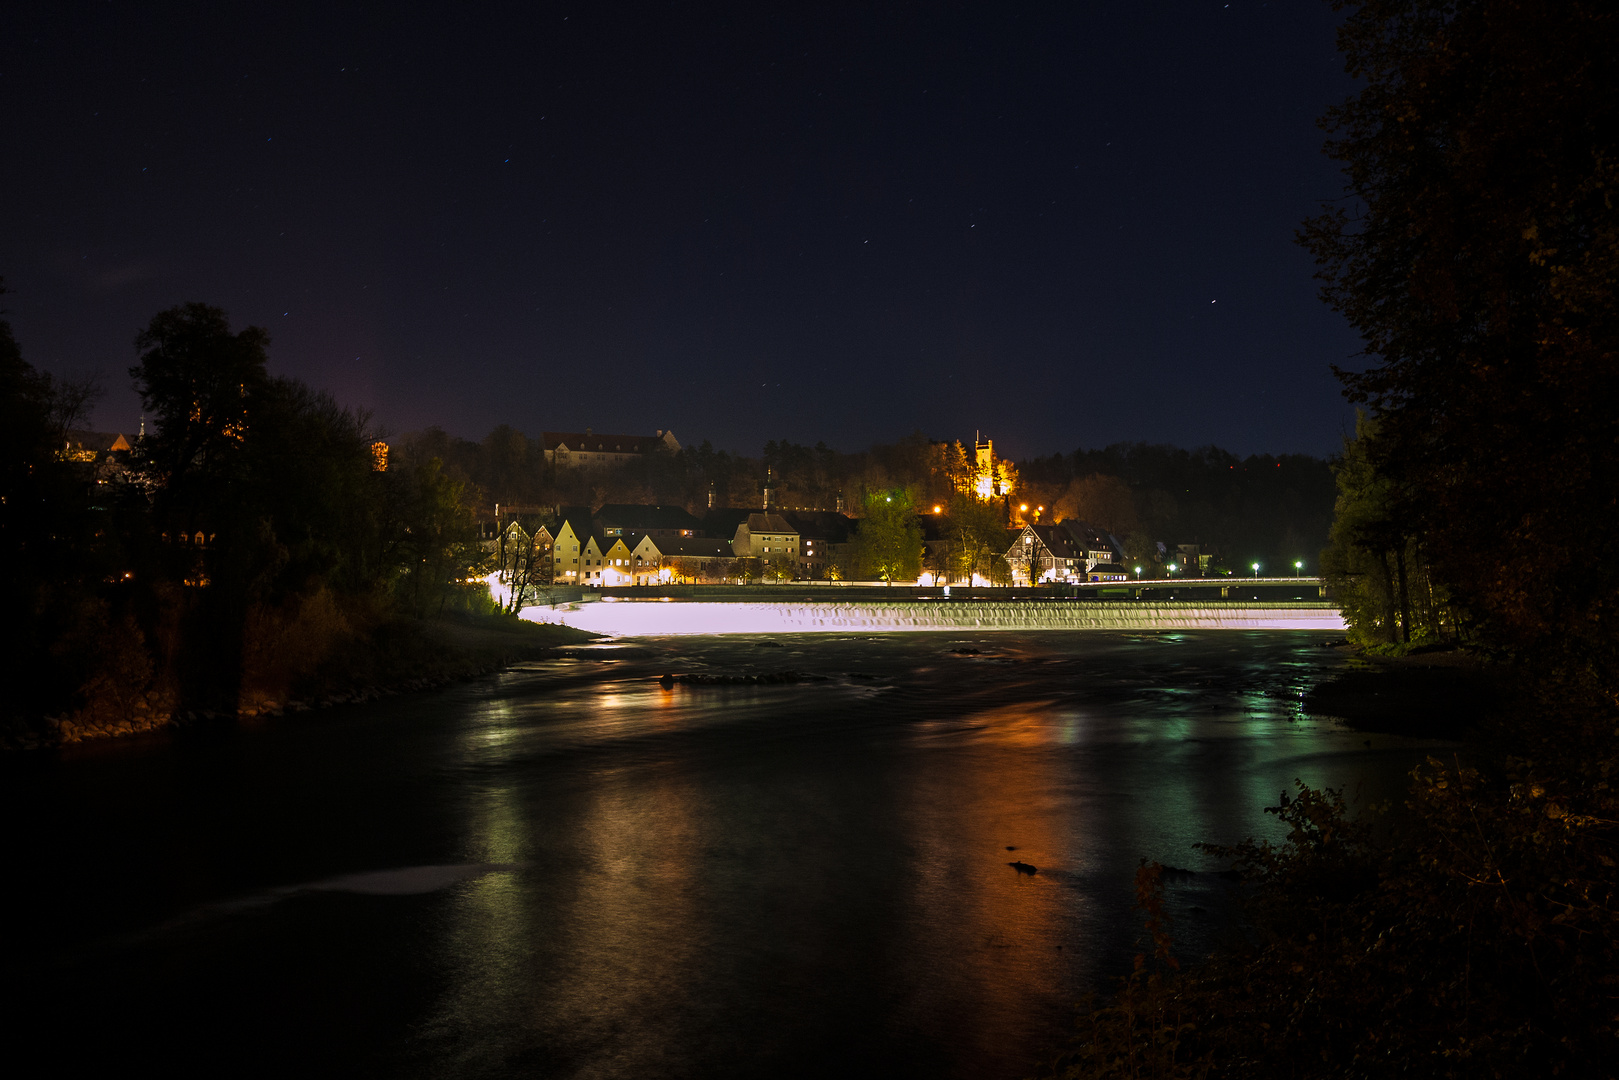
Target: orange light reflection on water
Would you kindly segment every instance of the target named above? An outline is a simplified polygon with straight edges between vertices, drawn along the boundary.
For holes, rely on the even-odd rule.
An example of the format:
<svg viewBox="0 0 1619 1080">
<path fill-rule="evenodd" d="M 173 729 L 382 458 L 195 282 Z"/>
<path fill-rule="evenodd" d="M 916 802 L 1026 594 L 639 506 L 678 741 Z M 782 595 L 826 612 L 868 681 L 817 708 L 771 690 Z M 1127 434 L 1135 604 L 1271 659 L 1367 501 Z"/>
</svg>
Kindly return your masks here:
<svg viewBox="0 0 1619 1080">
<path fill-rule="evenodd" d="M 1006 1051 L 993 1045 L 993 1032 L 1015 1030 L 1038 1006 L 1050 985 L 1072 985 L 1074 968 L 1089 966 L 1091 958 L 1062 950 L 1076 938 L 1074 923 L 1091 918 L 1063 881 L 1088 855 L 1075 844 L 1090 831 L 1060 792 L 1066 782 L 1064 760 L 1051 749 L 1075 738 L 1079 719 L 1054 713 L 1049 702 L 1030 702 L 986 711 L 920 735 L 924 743 L 966 738 L 980 744 L 963 767 L 921 770 L 916 787 L 900 796 L 919 850 L 909 948 L 922 952 L 939 978 L 919 985 L 915 1007 L 920 1014 L 946 1007 L 936 996 L 947 985 L 958 995 L 963 984 L 970 985 L 986 1021 L 973 1027 L 986 1040 L 973 1050 L 987 1057 Z M 1036 875 L 1023 874 L 1008 864 L 1017 860 L 1037 867 Z M 953 928 L 941 937 L 939 927 Z"/>
</svg>

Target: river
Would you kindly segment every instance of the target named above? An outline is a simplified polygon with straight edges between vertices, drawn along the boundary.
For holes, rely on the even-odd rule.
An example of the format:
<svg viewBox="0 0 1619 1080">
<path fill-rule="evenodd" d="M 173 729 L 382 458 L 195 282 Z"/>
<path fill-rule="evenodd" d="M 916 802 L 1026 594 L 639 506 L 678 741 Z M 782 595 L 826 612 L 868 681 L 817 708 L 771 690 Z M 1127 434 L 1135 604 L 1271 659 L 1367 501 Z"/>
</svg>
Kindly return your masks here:
<svg viewBox="0 0 1619 1080">
<path fill-rule="evenodd" d="M 1348 731 L 1301 712 L 1302 693 L 1345 661 L 1320 632 L 1214 631 L 1147 633 L 917 633 L 645 639 L 585 647 L 447 691 L 4 765 L 11 942 L 5 961 L 12 1029 L 51 1049 L 50 1074 L 159 1061 L 170 1075 L 603 1076 L 823 1076 L 870 1070 L 898 1076 L 1027 1076 L 1067 1038 L 1075 1000 L 1127 970 L 1140 921 L 1130 907 L 1132 871 L 1141 855 L 1202 872 L 1169 887 L 1179 953 L 1195 958 L 1226 926 L 1225 891 L 1193 844 L 1277 833 L 1262 809 L 1295 779 L 1346 786 L 1364 801 L 1391 796 L 1430 744 Z"/>
</svg>

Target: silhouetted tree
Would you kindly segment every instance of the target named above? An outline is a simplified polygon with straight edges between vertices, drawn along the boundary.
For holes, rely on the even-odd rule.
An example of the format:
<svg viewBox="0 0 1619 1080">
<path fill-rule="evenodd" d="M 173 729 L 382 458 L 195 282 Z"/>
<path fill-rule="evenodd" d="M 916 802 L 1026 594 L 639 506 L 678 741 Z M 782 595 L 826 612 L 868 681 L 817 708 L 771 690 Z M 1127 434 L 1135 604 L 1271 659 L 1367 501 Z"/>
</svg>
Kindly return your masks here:
<svg viewBox="0 0 1619 1080">
<path fill-rule="evenodd" d="M 1339 36 L 1351 72 L 1367 84 L 1358 95 L 1329 114 L 1330 153 L 1345 165 L 1351 200 L 1308 223 L 1302 238 L 1320 261 L 1325 298 L 1360 331 L 1373 364 L 1362 372 L 1339 371 L 1351 399 L 1371 405 L 1380 427 L 1372 463 L 1398 490 L 1430 552 L 1436 574 L 1478 618 L 1492 641 L 1528 653 L 1555 652 L 1611 682 L 1619 665 L 1611 623 L 1619 596 L 1619 541 L 1614 532 L 1619 461 L 1609 402 L 1619 399 L 1619 221 L 1612 194 L 1619 183 L 1619 13 L 1611 4 L 1575 1 L 1550 6 L 1519 0 L 1377 0 L 1356 5 Z"/>
</svg>

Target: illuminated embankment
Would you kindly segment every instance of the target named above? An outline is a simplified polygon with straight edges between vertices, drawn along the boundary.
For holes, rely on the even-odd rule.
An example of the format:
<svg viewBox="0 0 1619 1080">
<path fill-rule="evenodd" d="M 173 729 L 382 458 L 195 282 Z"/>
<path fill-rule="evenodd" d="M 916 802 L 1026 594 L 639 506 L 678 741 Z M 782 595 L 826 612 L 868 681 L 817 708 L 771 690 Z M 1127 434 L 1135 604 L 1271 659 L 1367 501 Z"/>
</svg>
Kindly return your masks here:
<svg viewBox="0 0 1619 1080">
<path fill-rule="evenodd" d="M 603 601 L 523 609 L 521 617 L 530 621 L 558 623 L 609 636 L 645 636 L 742 633 L 886 632 L 899 631 L 1295 629 L 1343 632 L 1345 625 L 1338 608 L 1322 602 L 1223 602 L 1189 603 L 1049 601 L 955 602 L 940 600 L 897 603 Z"/>
</svg>

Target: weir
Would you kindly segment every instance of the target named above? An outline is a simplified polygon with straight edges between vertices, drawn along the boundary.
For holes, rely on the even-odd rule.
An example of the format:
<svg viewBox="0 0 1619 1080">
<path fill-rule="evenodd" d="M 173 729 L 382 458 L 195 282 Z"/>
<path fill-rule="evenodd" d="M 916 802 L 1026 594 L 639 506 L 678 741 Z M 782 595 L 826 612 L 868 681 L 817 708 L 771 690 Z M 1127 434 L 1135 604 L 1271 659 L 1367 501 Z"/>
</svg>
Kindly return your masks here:
<svg viewBox="0 0 1619 1080">
<path fill-rule="evenodd" d="M 520 616 L 529 621 L 561 624 L 609 636 L 928 631 L 1095 630 L 1311 630 L 1343 632 L 1346 627 L 1339 609 L 1329 602 L 1099 602 L 1069 599 L 1010 601 L 921 600 L 898 602 L 721 602 L 607 599 L 596 601 L 523 608 Z"/>
</svg>

